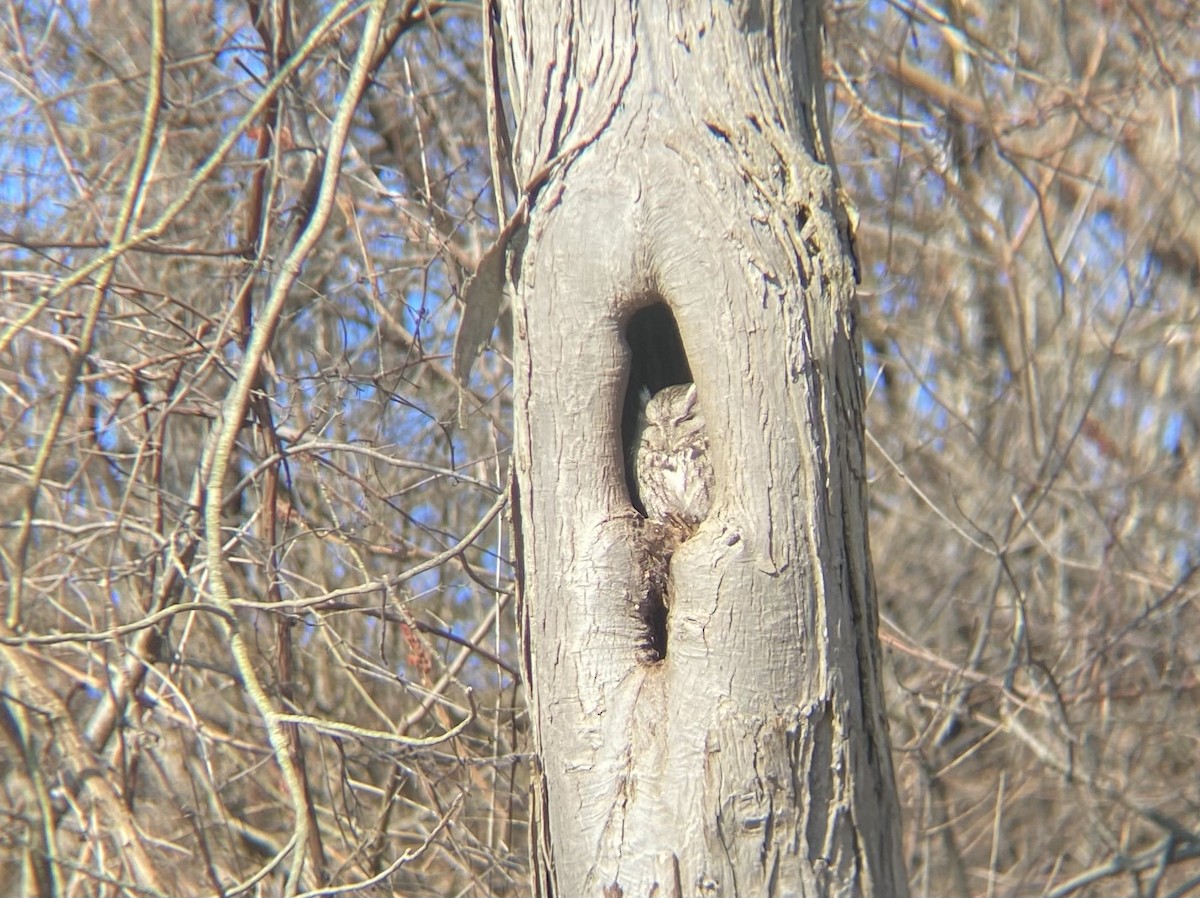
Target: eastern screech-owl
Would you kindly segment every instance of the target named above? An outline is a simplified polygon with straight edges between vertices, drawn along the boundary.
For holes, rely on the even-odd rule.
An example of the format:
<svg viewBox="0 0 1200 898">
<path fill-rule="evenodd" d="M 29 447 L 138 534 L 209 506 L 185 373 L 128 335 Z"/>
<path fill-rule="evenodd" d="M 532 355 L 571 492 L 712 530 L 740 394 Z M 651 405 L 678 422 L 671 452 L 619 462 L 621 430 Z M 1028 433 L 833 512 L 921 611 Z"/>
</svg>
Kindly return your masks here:
<svg viewBox="0 0 1200 898">
<path fill-rule="evenodd" d="M 697 525 L 707 517 L 711 503 L 713 472 L 708 453 L 708 438 L 705 420 L 698 405 L 695 383 L 667 386 L 652 396 L 644 389 L 632 449 L 633 478 L 641 504 L 650 520 L 674 521 L 691 526 Z"/>
</svg>

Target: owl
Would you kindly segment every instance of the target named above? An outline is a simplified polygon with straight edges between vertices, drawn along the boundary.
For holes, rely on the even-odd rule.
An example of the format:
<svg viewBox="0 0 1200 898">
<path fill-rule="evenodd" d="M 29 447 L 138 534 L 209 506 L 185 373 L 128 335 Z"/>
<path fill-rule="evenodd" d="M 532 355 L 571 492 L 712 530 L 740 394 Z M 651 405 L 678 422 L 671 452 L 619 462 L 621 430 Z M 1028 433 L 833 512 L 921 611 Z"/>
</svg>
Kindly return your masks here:
<svg viewBox="0 0 1200 898">
<path fill-rule="evenodd" d="M 697 402 L 697 391 L 694 382 L 666 387 L 651 396 L 648 390 L 642 390 L 640 410 L 632 444 L 631 461 L 637 496 L 650 520 L 677 522 L 693 527 L 705 519 L 710 509 L 713 484 L 713 472 L 708 453 L 708 438 L 706 424 Z"/>
</svg>

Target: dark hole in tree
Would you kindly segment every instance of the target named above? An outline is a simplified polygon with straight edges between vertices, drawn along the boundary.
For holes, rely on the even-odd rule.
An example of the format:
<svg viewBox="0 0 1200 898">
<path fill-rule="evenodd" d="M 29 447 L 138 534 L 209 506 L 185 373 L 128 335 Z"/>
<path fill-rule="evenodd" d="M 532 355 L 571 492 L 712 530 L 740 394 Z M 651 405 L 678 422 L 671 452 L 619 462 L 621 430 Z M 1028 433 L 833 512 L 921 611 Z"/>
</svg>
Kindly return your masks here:
<svg viewBox="0 0 1200 898">
<path fill-rule="evenodd" d="M 644 388 L 652 395 L 667 386 L 693 382 L 693 377 L 676 321 L 667 304 L 661 300 L 639 310 L 631 316 L 626 327 L 625 338 L 630 350 L 630 371 L 623 409 L 622 430 L 627 488 L 634 507 L 644 515 L 645 509 L 638 500 L 633 478 L 631 460 L 632 442 L 638 414 L 641 393 Z"/>
<path fill-rule="evenodd" d="M 666 303 L 659 300 L 633 313 L 626 326 L 625 337 L 629 350 L 629 377 L 623 406 L 622 439 L 627 489 L 633 506 L 644 516 L 646 511 L 639 499 L 633 479 L 633 443 L 643 390 L 651 395 L 670 385 L 693 382 L 693 376 L 675 318 Z M 636 608 L 644 630 L 641 656 L 644 662 L 651 663 L 665 659 L 667 646 L 667 618 L 670 558 L 677 541 L 676 531 L 662 522 L 645 520 L 638 547 L 643 570 L 644 594 Z"/>
</svg>

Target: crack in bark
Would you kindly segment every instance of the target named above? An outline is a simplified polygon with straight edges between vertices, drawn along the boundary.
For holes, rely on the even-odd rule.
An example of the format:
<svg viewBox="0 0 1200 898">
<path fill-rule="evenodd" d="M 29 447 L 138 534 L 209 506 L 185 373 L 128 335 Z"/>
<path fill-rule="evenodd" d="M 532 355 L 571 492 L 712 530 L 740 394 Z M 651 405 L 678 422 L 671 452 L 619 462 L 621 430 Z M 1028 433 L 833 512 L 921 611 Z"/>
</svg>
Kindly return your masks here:
<svg viewBox="0 0 1200 898">
<path fill-rule="evenodd" d="M 643 577 L 641 591 L 634 608 L 643 629 L 643 640 L 638 647 L 638 662 L 644 664 L 654 664 L 664 660 L 667 652 L 667 618 L 670 605 L 670 561 L 684 534 L 674 524 L 638 518 L 639 530 L 635 539 L 634 554 Z"/>
</svg>

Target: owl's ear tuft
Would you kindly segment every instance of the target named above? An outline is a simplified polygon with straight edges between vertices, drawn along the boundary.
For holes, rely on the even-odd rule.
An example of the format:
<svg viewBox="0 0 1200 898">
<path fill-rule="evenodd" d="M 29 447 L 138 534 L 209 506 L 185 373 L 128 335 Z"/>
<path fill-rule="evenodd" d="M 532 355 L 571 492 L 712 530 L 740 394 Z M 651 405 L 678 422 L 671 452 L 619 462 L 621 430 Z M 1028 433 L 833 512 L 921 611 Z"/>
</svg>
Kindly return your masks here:
<svg viewBox="0 0 1200 898">
<path fill-rule="evenodd" d="M 690 414 L 695 410 L 698 399 L 697 385 L 693 382 L 688 384 L 684 399 L 684 414 Z"/>
</svg>

